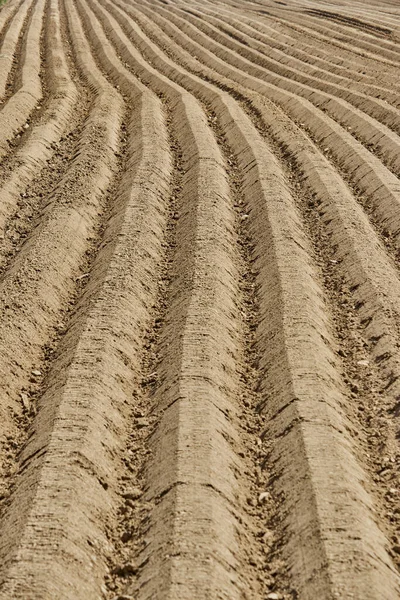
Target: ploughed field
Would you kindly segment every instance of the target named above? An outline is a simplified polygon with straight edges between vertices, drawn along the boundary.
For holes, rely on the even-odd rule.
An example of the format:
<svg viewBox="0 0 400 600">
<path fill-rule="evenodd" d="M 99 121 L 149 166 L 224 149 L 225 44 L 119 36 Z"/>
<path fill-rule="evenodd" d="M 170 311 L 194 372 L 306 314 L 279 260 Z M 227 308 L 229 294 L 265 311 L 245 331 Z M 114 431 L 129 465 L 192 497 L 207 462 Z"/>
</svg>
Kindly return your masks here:
<svg viewBox="0 0 400 600">
<path fill-rule="evenodd" d="M 289 0 L 10 0 L 0 9 L 0 600 L 240 600 L 398 600 L 400 596 L 400 78 L 400 5 L 395 0 L 382 2 Z"/>
</svg>

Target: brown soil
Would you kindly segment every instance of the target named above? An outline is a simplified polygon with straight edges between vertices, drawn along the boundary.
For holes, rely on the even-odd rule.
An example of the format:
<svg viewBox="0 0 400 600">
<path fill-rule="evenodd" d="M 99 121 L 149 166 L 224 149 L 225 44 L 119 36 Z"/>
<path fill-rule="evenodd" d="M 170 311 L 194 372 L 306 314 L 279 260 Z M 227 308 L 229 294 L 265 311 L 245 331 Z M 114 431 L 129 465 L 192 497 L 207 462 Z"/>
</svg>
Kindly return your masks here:
<svg viewBox="0 0 400 600">
<path fill-rule="evenodd" d="M 215 0 L 8 0 L 0 16 L 0 600 L 315 600 L 398 600 L 400 593 L 400 186 L 400 9 L 394 1 L 316 3 L 309 0 Z"/>
</svg>

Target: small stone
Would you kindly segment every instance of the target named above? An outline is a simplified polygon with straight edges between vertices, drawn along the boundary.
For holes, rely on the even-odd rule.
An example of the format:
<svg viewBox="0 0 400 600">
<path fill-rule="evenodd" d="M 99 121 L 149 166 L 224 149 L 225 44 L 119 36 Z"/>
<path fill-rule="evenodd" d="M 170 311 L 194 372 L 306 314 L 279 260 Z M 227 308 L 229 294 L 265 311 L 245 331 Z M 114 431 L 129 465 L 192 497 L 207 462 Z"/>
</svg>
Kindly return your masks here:
<svg viewBox="0 0 400 600">
<path fill-rule="evenodd" d="M 270 493 L 268 492 L 263 492 L 259 494 L 258 501 L 259 504 L 262 504 L 266 502 L 270 499 Z"/>
<path fill-rule="evenodd" d="M 263 535 L 261 541 L 264 544 L 268 546 L 272 544 L 274 537 L 274 535 L 272 531 L 270 530 L 266 530 Z"/>
<path fill-rule="evenodd" d="M 21 394 L 20 394 L 23 406 L 26 411 L 29 411 L 30 409 L 30 403 L 29 398 L 27 394 L 22 392 Z"/>
<path fill-rule="evenodd" d="M 361 366 L 367 366 L 369 365 L 369 361 L 367 360 L 361 360 L 357 361 L 357 364 Z"/>
<path fill-rule="evenodd" d="M 267 594 L 267 599 L 270 600 L 280 600 L 281 598 L 282 597 L 278 594 L 274 592 Z"/>
<path fill-rule="evenodd" d="M 40 370 L 32 370 L 32 375 L 39 376 L 42 374 Z"/>
<path fill-rule="evenodd" d="M 29 128 L 29 124 L 25 124 L 24 126 L 24 130 L 25 128 L 26 130 Z"/>
<path fill-rule="evenodd" d="M 141 497 L 143 493 L 139 488 L 130 488 L 130 489 L 126 491 L 123 495 L 124 498 L 127 499 L 131 500 L 135 500 Z"/>
</svg>

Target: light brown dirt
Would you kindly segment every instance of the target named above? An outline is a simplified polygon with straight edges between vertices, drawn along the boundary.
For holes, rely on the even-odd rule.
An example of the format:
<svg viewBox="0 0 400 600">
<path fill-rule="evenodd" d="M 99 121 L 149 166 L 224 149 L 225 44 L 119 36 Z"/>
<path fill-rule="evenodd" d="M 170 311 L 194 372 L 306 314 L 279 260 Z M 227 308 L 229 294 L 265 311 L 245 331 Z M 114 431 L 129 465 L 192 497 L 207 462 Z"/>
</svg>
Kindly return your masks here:
<svg viewBox="0 0 400 600">
<path fill-rule="evenodd" d="M 0 16 L 0 600 L 315 600 L 398 600 L 400 596 L 400 144 L 400 10 L 395 2 L 277 0 L 8 0 Z"/>
</svg>

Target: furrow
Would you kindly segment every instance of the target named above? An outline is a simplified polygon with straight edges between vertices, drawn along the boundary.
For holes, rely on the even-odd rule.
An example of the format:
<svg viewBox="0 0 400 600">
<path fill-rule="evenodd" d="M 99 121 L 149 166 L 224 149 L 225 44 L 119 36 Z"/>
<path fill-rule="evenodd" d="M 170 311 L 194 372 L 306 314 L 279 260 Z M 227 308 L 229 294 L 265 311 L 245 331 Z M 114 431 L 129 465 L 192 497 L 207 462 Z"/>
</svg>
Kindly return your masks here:
<svg viewBox="0 0 400 600">
<path fill-rule="evenodd" d="M 22 4 L 22 0 L 16 0 L 14 1 L 12 0 L 0 7 L 0 33 L 1 39 L 4 39 L 6 33 L 14 16 Z"/>
<path fill-rule="evenodd" d="M 329 21 L 329 28 L 323 25 L 323 30 L 338 39 L 355 44 L 359 47 L 375 53 L 379 53 L 393 61 L 399 61 L 399 57 L 400 50 L 399 46 L 394 42 L 381 39 L 375 39 L 369 34 L 357 30 L 357 37 L 355 41 L 354 36 L 354 32 L 349 31 L 346 27 L 339 23 Z M 327 17 L 330 13 L 324 13 L 324 11 L 313 11 L 309 10 L 303 15 L 303 19 L 309 21 L 313 28 L 316 23 L 318 27 L 320 22 L 318 19 Z"/>
<path fill-rule="evenodd" d="M 250 13 L 243 11 L 234 11 L 226 9 L 219 3 L 203 3 L 209 6 L 209 10 L 215 11 L 217 6 L 219 13 L 223 12 L 224 18 L 235 15 L 236 24 L 242 27 L 246 22 L 251 28 L 252 32 L 263 37 L 268 36 L 270 46 L 273 43 L 281 46 L 285 41 L 284 50 L 288 54 L 304 51 L 302 56 L 307 57 L 313 69 L 321 62 L 321 67 L 327 70 L 327 76 L 330 81 L 335 73 L 340 76 L 342 80 L 347 78 L 351 87 L 366 82 L 377 85 L 377 89 L 382 99 L 391 91 L 390 97 L 394 103 L 398 104 L 398 96 L 396 92 L 399 88 L 393 78 L 384 85 L 380 80 L 384 74 L 381 69 L 376 71 L 366 64 L 365 58 L 362 63 L 354 63 L 354 54 L 341 52 L 339 56 L 333 53 L 331 48 L 325 51 L 322 50 L 322 45 L 311 45 L 311 41 L 303 36 L 296 36 L 293 30 L 286 31 L 282 24 L 273 22 L 269 25 L 265 22 L 249 18 Z M 160 8 L 166 9 L 168 7 L 158 2 L 157 14 Z"/>
<path fill-rule="evenodd" d="M 16 12 L 5 34 L 0 47 L 0 100 L 3 104 L 7 91 L 7 83 L 12 87 L 9 78 L 12 68 L 18 58 L 19 58 L 16 53 L 18 42 L 23 33 L 23 29 L 28 17 L 29 11 L 34 1 L 30 2 L 24 2 Z"/>
<path fill-rule="evenodd" d="M 393 417 L 396 411 L 400 359 L 398 351 L 400 306 L 398 300 L 400 293 L 398 272 L 395 264 L 386 254 L 382 243 L 378 241 L 365 215 L 347 187 L 322 154 L 318 153 L 306 135 L 275 108 L 253 100 L 263 123 L 260 129 L 270 143 L 272 134 L 276 153 L 282 146 L 298 169 L 299 186 L 306 186 L 310 207 L 317 207 L 324 222 L 333 258 L 329 263 L 348 286 L 347 301 L 351 305 L 358 324 L 358 337 L 366 347 L 363 352 L 369 354 L 368 360 L 361 358 L 361 363 L 369 365 L 368 376 L 379 369 L 372 405 L 373 418 L 366 425 L 368 439 L 373 439 L 377 420 L 381 421 L 379 442 L 387 449 L 388 456 L 396 456 L 397 419 Z M 371 468 L 373 478 L 377 480 L 380 496 L 386 500 L 387 512 L 381 517 L 395 546 L 400 524 L 396 513 L 390 510 L 390 503 L 394 501 L 390 492 L 398 483 L 399 473 L 391 472 L 390 484 L 380 479 L 379 473 L 382 469 L 381 453 L 376 449 L 370 453 L 374 464 Z M 257 110 L 249 113 L 259 121 Z M 379 393 L 379 405 L 375 400 Z M 360 411 L 365 409 L 363 404 Z"/>
<path fill-rule="evenodd" d="M 125 81 L 136 105 L 129 118 L 129 142 L 124 172 L 112 204 L 111 214 L 84 293 L 73 316 L 47 378 L 45 390 L 38 404 L 38 414 L 28 442 L 21 455 L 21 470 L 3 527 L 12 532 L 20 519 L 18 512 L 24 507 L 19 539 L 8 551 L 8 569 L 1 597 L 32 598 L 93 598 L 102 595 L 107 555 L 113 551 L 105 535 L 105 522 L 116 507 L 118 488 L 115 466 L 116 454 L 127 434 L 134 403 L 132 397 L 133 383 L 138 375 L 143 336 L 157 289 L 157 274 L 162 256 L 170 173 L 170 157 L 165 124 L 160 102 L 131 77 Z M 78 27 L 76 11 L 66 4 L 72 28 Z"/>
<path fill-rule="evenodd" d="M 356 29 L 357 33 L 360 31 L 364 34 L 366 33 L 370 36 L 375 36 L 381 39 L 383 47 L 393 48 L 393 45 L 389 45 L 390 43 L 384 41 L 384 38 L 388 38 L 391 34 L 392 30 L 386 27 L 379 26 L 377 22 L 363 20 L 341 13 L 320 10 L 311 8 L 306 11 L 310 15 L 326 19 L 345 27 L 344 31 L 349 33 L 347 28 Z"/>
<path fill-rule="evenodd" d="M 281 50 L 272 48 L 270 44 L 256 41 L 261 37 L 255 29 L 247 28 L 237 21 L 227 17 L 224 13 L 222 22 L 218 11 L 205 11 L 203 7 L 199 12 L 195 11 L 198 17 L 204 18 L 204 13 L 213 20 L 207 19 L 221 31 L 247 47 L 234 44 L 240 54 L 247 57 L 258 65 L 264 65 L 269 69 L 297 81 L 344 99 L 357 106 L 372 116 L 381 120 L 389 126 L 393 126 L 399 114 L 396 109 L 379 99 L 382 95 L 382 89 L 378 87 L 374 88 L 370 86 L 363 90 L 357 91 L 357 85 L 354 81 L 333 75 L 331 71 L 326 71 L 316 68 L 314 60 L 309 64 L 287 54 L 286 48 Z M 398 107 L 398 98 L 392 91 L 391 99 Z M 377 95 L 378 99 L 373 99 L 370 95 Z M 308 55 L 308 60 L 314 58 Z"/>
<path fill-rule="evenodd" d="M 311 44 L 314 53 L 326 59 L 331 63 L 339 68 L 344 65 L 358 71 L 358 78 L 361 75 L 365 76 L 366 66 L 375 71 L 379 81 L 385 81 L 390 87 L 390 80 L 382 71 L 382 65 L 376 60 L 364 53 L 356 53 L 352 51 L 351 47 L 340 46 L 340 52 L 338 52 L 337 46 L 329 36 L 313 35 L 313 29 L 296 26 L 293 22 L 275 18 L 271 15 L 264 15 L 262 19 L 257 14 L 246 11 L 243 18 L 247 19 L 252 15 L 251 23 L 259 32 L 273 31 L 275 36 L 279 38 L 281 33 L 292 39 L 297 44 L 303 44 L 304 40 L 307 39 L 307 44 Z M 243 14 L 243 10 L 234 10 L 238 14 Z M 385 70 L 389 66 L 385 64 Z"/>
<path fill-rule="evenodd" d="M 330 70 L 318 69 L 314 61 L 306 67 L 310 74 L 306 79 L 304 71 L 304 60 L 297 59 L 293 56 L 288 56 L 286 50 L 289 49 L 289 55 L 297 50 L 297 46 L 293 48 L 294 38 L 284 34 L 278 37 L 275 29 L 266 25 L 262 28 L 258 21 L 244 19 L 251 27 L 245 25 L 226 10 L 220 7 L 205 7 L 195 2 L 190 2 L 190 9 L 183 6 L 179 9 L 188 15 L 199 18 L 205 23 L 211 24 L 235 41 L 242 45 L 241 52 L 253 57 L 256 64 L 264 58 L 273 59 L 269 64 L 275 66 L 271 68 L 276 71 L 279 62 L 281 72 L 288 73 L 289 77 L 300 81 L 309 82 L 317 88 L 333 90 L 333 95 L 348 97 L 355 103 L 370 100 L 371 111 L 378 108 L 393 110 L 387 103 L 370 98 L 371 94 L 360 91 L 360 99 L 356 93 L 352 94 L 348 89 L 350 85 L 354 93 L 357 86 L 354 76 L 364 82 L 368 75 L 365 71 L 365 63 L 363 73 L 349 73 L 348 67 L 343 72 L 343 77 L 337 77 L 332 72 L 332 64 L 328 62 Z M 282 39 L 287 41 L 282 50 L 270 46 L 279 46 Z M 381 97 L 385 90 L 376 86 L 377 97 Z M 391 94 L 392 102 L 398 103 L 396 96 Z M 393 86 L 386 88 L 386 93 L 393 92 Z M 309 62 L 313 56 L 306 53 Z M 170 6 L 168 10 L 179 10 Z M 260 51 L 264 56 L 259 56 Z M 236 44 L 237 49 L 241 46 Z M 335 79 L 339 80 L 335 84 Z M 311 47 L 313 52 L 315 48 Z"/>
<path fill-rule="evenodd" d="M 195 593 L 205 597 L 239 597 L 246 587 L 252 589 L 251 576 L 254 567 L 247 565 L 236 538 L 236 530 L 245 534 L 235 510 L 237 482 L 233 470 L 241 473 L 240 460 L 234 451 L 238 435 L 234 426 L 236 406 L 237 309 L 236 305 L 234 217 L 222 158 L 202 110 L 191 96 L 146 65 L 138 54 L 131 57 L 141 78 L 165 96 L 171 104 L 173 132 L 182 148 L 183 175 L 181 192 L 177 200 L 176 250 L 173 261 L 170 293 L 160 347 L 159 385 L 154 393 L 155 412 L 161 413 L 150 445 L 156 457 L 146 468 L 145 510 L 149 511 L 150 547 L 140 553 L 137 562 L 143 566 L 139 571 L 135 588 L 140 598 L 177 597 L 190 598 Z M 115 571 L 126 579 L 135 574 L 131 558 L 127 566 L 121 565 Z M 115 23 L 112 36 L 130 44 Z M 165 555 L 164 547 L 177 548 L 173 556 Z M 187 506 L 187 516 L 181 516 L 180 505 Z M 123 54 L 121 41 L 118 48 L 125 62 L 128 47 Z M 157 578 L 148 577 L 152 571 L 159 573 Z M 207 440 L 204 455 L 201 451 L 203 441 Z M 216 473 L 221 473 L 219 480 L 213 481 Z M 91 20 L 90 14 L 86 11 L 86 20 Z M 221 260 L 225 266 L 220 270 Z"/>
<path fill-rule="evenodd" d="M 0 600 L 315 600 L 396 600 L 400 599 L 400 101 L 400 10 L 395 1 L 293 0 L 0 0 Z"/>
<path fill-rule="evenodd" d="M 300 32 L 306 33 L 317 39 L 328 43 L 338 48 L 343 49 L 378 62 L 389 67 L 398 68 L 398 64 L 399 58 L 397 54 L 385 51 L 372 45 L 365 44 L 358 39 L 354 41 L 354 37 L 344 36 L 337 36 L 331 35 L 331 30 L 315 23 L 311 24 L 304 15 L 297 12 L 294 16 L 288 16 L 288 12 L 285 12 L 285 16 L 269 11 L 268 14 L 279 20 Z"/>
<path fill-rule="evenodd" d="M 344 31 L 349 33 L 347 28 L 356 29 L 357 33 L 360 29 L 363 34 L 367 33 L 372 36 L 375 36 L 381 39 L 387 38 L 391 35 L 392 30 L 386 27 L 379 26 L 377 22 L 362 20 L 343 13 L 319 10 L 311 8 L 307 10 L 307 14 L 329 20 L 331 20 L 335 23 L 345 27 Z M 385 46 L 388 42 L 382 41 L 381 43 Z M 392 50 L 392 45 L 388 47 Z"/>
<path fill-rule="evenodd" d="M 238 31 L 247 35 L 247 43 L 267 55 L 272 52 L 279 62 L 290 65 L 296 65 L 310 75 L 317 75 L 322 81 L 329 81 L 376 98 L 383 98 L 391 104 L 398 106 L 399 102 L 397 94 L 391 89 L 376 85 L 376 79 L 366 74 L 362 75 L 353 70 L 337 68 L 325 58 L 316 56 L 315 48 L 304 43 L 294 45 L 294 39 L 282 33 L 277 38 L 273 28 L 263 28 L 269 33 L 262 33 L 255 27 L 256 23 L 243 16 L 240 21 L 237 16 L 233 18 L 230 11 L 220 6 L 211 13 L 223 16 L 224 20 Z"/>
<path fill-rule="evenodd" d="M 388 127 L 400 131 L 400 112 L 393 108 L 382 106 L 379 102 L 365 96 L 362 97 L 347 90 L 343 90 L 332 84 L 326 84 L 314 78 L 307 77 L 297 69 L 286 68 L 276 61 L 244 46 L 228 36 L 230 31 L 228 24 L 224 24 L 224 29 L 228 33 L 219 32 L 214 23 L 222 21 L 212 18 L 208 18 L 212 24 L 204 24 L 195 11 L 191 10 L 191 15 L 186 17 L 210 39 L 219 43 L 213 47 L 218 55 L 228 60 L 225 47 L 233 51 L 229 62 L 239 67 L 246 73 L 298 96 L 306 98 L 320 110 L 327 114 L 358 138 L 371 150 L 375 151 L 383 163 L 395 172 L 399 172 L 400 162 L 399 157 L 400 137 Z M 335 95 L 344 95 L 344 98 L 336 98 Z M 191 35 L 197 33 L 189 29 Z M 354 108 L 349 102 L 356 104 Z"/>
<path fill-rule="evenodd" d="M 255 241 L 261 314 L 257 337 L 260 359 L 260 390 L 263 400 L 260 408 L 265 424 L 263 439 L 270 445 L 266 460 L 272 478 L 277 478 L 272 488 L 283 503 L 281 514 L 282 553 L 286 558 L 300 598 L 349 596 L 377 598 L 382 592 L 387 599 L 398 595 L 399 579 L 385 549 L 387 543 L 375 524 L 373 503 L 365 488 L 366 476 L 356 458 L 356 444 L 351 438 L 338 362 L 333 353 L 334 346 L 316 270 L 310 259 L 310 250 L 300 219 L 274 156 L 268 153 L 249 122 L 237 114 L 237 107 L 229 102 L 224 124 L 227 134 L 235 144 L 247 177 L 247 198 L 249 209 L 249 226 Z M 260 165 L 268 169 L 268 178 L 261 178 Z M 259 153 L 256 163 L 251 153 L 257 143 Z M 345 565 L 342 560 L 343 552 L 350 561 Z M 237 128 L 243 122 L 240 139 Z M 384 580 L 388 585 L 383 591 L 381 585 Z"/>
<path fill-rule="evenodd" d="M 41 32 L 43 24 L 45 4 L 47 0 L 38 0 L 33 10 L 33 13 L 29 23 L 29 28 L 26 35 L 25 48 L 22 59 L 23 63 L 21 74 L 21 86 L 8 100 L 3 106 L 0 113 L 0 160 L 6 156 L 10 147 L 10 143 L 15 136 L 22 133 L 24 129 L 29 128 L 29 118 L 32 112 L 42 97 L 43 92 L 39 74 L 41 66 L 40 45 Z"/>
<path fill-rule="evenodd" d="M 42 206 L 33 230 L 2 276 L 0 283 L 0 329 L 1 333 L 0 354 L 1 387 L 3 400 L 0 408 L 2 423 L 1 433 L 2 453 L 1 484 L 3 500 L 8 495 L 15 466 L 14 462 L 16 440 L 22 439 L 35 411 L 30 398 L 34 398 L 41 384 L 43 373 L 41 365 L 58 329 L 62 328 L 62 319 L 76 291 L 76 280 L 86 259 L 86 254 L 100 227 L 106 192 L 117 166 L 116 154 L 119 148 L 118 133 L 120 129 L 123 106 L 119 95 L 96 70 L 79 29 L 76 25 L 71 31 L 77 63 L 87 84 L 96 92 L 93 105 L 71 162 L 63 175 Z M 2 544 L 8 545 L 7 537 L 2 537 Z"/>
<path fill-rule="evenodd" d="M 262 100 L 255 101 L 252 95 L 246 95 L 246 91 L 240 88 L 228 88 L 225 83 L 221 88 L 230 90 L 246 100 L 245 105 L 256 106 L 264 121 L 263 132 L 268 131 L 274 134 L 278 148 L 282 143 L 293 155 L 299 166 L 303 170 L 311 193 L 317 196 L 324 205 L 326 212 L 326 221 L 336 226 L 330 233 L 341 232 L 342 236 L 340 247 L 344 256 L 347 251 L 349 261 L 354 261 L 354 248 L 358 248 L 355 270 L 350 262 L 344 270 L 348 273 L 354 271 L 353 285 L 356 290 L 361 285 L 357 278 L 362 272 L 369 281 L 369 292 L 364 294 L 368 299 L 368 318 L 364 313 L 363 318 L 365 322 L 372 321 L 374 326 L 365 333 L 367 339 L 379 338 L 390 346 L 390 358 L 384 370 L 387 384 L 398 369 L 397 351 L 396 339 L 400 336 L 399 323 L 398 297 L 400 290 L 396 287 L 398 283 L 395 254 L 393 260 L 386 254 L 383 243 L 379 241 L 370 225 L 366 216 L 338 174 L 323 155 L 319 153 L 306 135 L 280 111 L 271 104 L 263 104 Z M 203 78 L 213 81 L 218 85 L 218 81 L 212 72 L 203 67 L 202 74 Z M 184 63 L 198 73 L 195 61 L 187 54 Z M 378 359 L 387 354 L 378 343 L 373 359 Z M 158 42 L 164 48 L 172 49 L 170 41 L 166 37 L 164 43 Z M 357 298 L 355 304 L 365 305 L 365 299 Z M 380 334 L 372 333 L 375 326 L 380 330 Z M 349 236 L 343 236 L 343 228 L 349 232 Z M 372 248 L 376 248 L 376 252 L 371 260 Z M 326 198 L 331 209 L 326 208 Z M 337 212 L 334 219 L 332 210 Z M 393 390 L 393 399 L 397 395 Z"/>
<path fill-rule="evenodd" d="M 305 597 L 329 597 L 344 592 L 372 598 L 377 597 L 383 581 L 388 584 L 384 591 L 388 599 L 397 597 L 399 588 L 393 565 L 385 549 L 386 540 L 374 523 L 371 499 L 362 485 L 367 477 L 355 459 L 349 432 L 351 428 L 342 408 L 345 404 L 337 365 L 333 354 L 331 337 L 313 267 L 306 251 L 307 243 L 290 196 L 283 202 L 285 186 L 282 177 L 275 183 L 279 167 L 248 119 L 228 96 L 212 92 L 212 88 L 174 67 L 153 44 L 146 42 L 147 58 L 163 72 L 203 97 L 206 102 L 213 98 L 213 102 L 243 170 L 248 177 L 246 186 L 248 202 L 254 202 L 258 185 L 263 189 L 260 204 L 265 211 L 272 204 L 277 210 L 273 222 L 274 242 L 280 238 L 285 248 L 277 249 L 265 233 L 265 225 L 272 217 L 253 217 L 254 237 L 262 248 L 257 254 L 263 270 L 259 280 L 261 305 L 265 315 L 260 326 L 260 341 L 263 378 L 260 383 L 267 401 L 265 411 L 268 415 L 265 437 L 272 430 L 274 440 L 271 459 L 279 473 L 282 496 L 286 494 L 287 509 L 283 528 L 290 531 L 290 539 L 284 547 L 295 581 Z M 123 59 L 138 68 L 140 61 L 126 50 L 129 44 L 117 24 L 96 5 L 95 10 L 107 27 L 108 33 L 115 41 Z M 184 492 L 186 485 L 171 485 L 168 494 L 160 495 L 160 505 L 165 506 L 164 497 Z M 147 566 L 154 555 L 146 545 L 142 573 L 148 573 Z M 129 22 L 137 40 L 143 35 L 134 23 Z M 351 560 L 343 564 L 341 557 L 344 546 Z M 167 426 L 160 443 L 167 444 L 165 438 L 173 434 Z M 271 293 L 271 277 L 276 284 L 278 297 Z M 154 462 L 158 464 L 167 453 L 165 449 Z M 278 312 L 276 319 L 270 318 L 274 307 Z M 359 564 L 350 575 L 346 568 Z M 249 153 L 258 145 L 256 158 Z M 292 448 L 303 448 L 302 453 L 296 453 Z M 163 478 L 166 471 L 162 469 L 158 478 Z M 298 522 L 306 524 L 299 531 Z M 104 3 L 113 12 L 112 4 Z M 293 253 L 287 254 L 292 243 Z M 146 585 L 152 584 L 150 579 L 146 579 Z M 177 399 L 169 408 L 176 407 Z M 299 316 L 295 321 L 290 315 Z M 260 176 L 260 164 L 264 166 Z"/>
<path fill-rule="evenodd" d="M 333 51 L 332 45 L 320 39 L 312 39 L 306 32 L 287 27 L 282 23 L 274 22 L 270 25 L 265 22 L 262 23 L 254 19 L 250 19 L 251 26 L 261 33 L 267 33 L 273 35 L 274 39 L 281 39 L 281 36 L 287 38 L 289 44 L 295 45 L 296 48 L 304 48 L 311 56 L 324 61 L 327 65 L 329 70 L 345 77 L 349 77 L 354 81 L 367 81 L 378 86 L 387 89 L 392 89 L 395 93 L 398 89 L 398 85 L 384 72 L 379 64 L 365 56 L 359 56 L 348 50 L 341 48 L 340 52 Z"/>
<path fill-rule="evenodd" d="M 77 125 L 82 111 L 84 93 L 78 90 L 71 78 L 61 38 L 60 17 L 57 0 L 51 0 L 49 7 L 46 26 L 47 35 L 53 40 L 47 49 L 46 62 L 46 77 L 48 81 L 49 99 L 43 109 L 40 121 L 37 125 L 31 127 L 24 144 L 2 162 L 2 167 L 0 192 L 1 196 L 0 221 L 0 266 L 2 270 L 9 261 L 17 245 L 21 243 L 21 238 L 27 235 L 34 215 L 41 205 L 44 194 L 43 190 L 50 180 L 51 187 L 55 185 L 54 179 L 60 179 L 59 172 L 63 170 L 68 152 L 64 147 L 72 144 L 73 132 Z M 40 182 L 36 181 L 40 174 Z"/>
<path fill-rule="evenodd" d="M 347 173 L 352 182 L 368 197 L 373 208 L 374 215 L 381 226 L 397 239 L 400 231 L 400 214 L 398 209 L 400 189 L 398 179 L 374 156 L 369 152 L 346 131 L 328 116 L 318 110 L 307 100 L 274 85 L 263 81 L 246 73 L 247 63 L 235 54 L 235 62 L 243 61 L 242 70 L 233 65 L 232 53 L 227 48 L 218 48 L 218 55 L 211 56 L 210 52 L 203 50 L 199 47 L 198 55 L 203 57 L 215 71 L 256 92 L 270 99 L 279 106 L 289 115 L 308 130 L 321 147 L 329 153 Z M 218 46 L 207 37 L 203 42 L 203 46 Z"/>
</svg>

